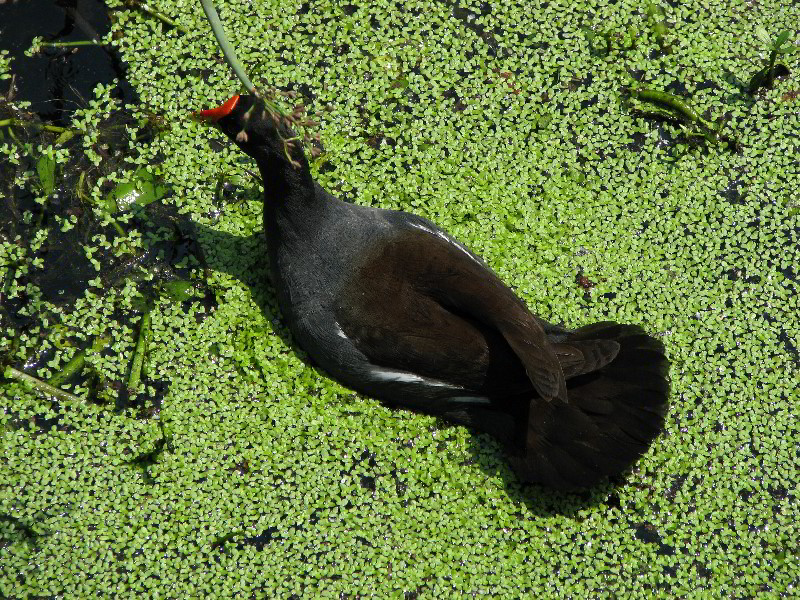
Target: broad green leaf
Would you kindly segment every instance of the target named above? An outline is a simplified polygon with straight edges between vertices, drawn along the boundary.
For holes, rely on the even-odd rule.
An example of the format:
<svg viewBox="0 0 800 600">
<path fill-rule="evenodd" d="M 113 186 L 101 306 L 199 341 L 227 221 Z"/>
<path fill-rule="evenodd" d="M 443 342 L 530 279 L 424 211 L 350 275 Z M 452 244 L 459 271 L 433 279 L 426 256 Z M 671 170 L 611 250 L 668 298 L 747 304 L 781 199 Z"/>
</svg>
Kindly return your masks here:
<svg viewBox="0 0 800 600">
<path fill-rule="evenodd" d="M 159 183 L 157 177 L 142 167 L 135 172 L 130 180 L 119 184 L 107 196 L 107 204 L 110 208 L 113 201 L 115 211 L 127 211 L 134 204 L 145 206 L 164 197 L 168 191 L 168 186 Z"/>
<path fill-rule="evenodd" d="M 774 47 L 779 48 L 784 45 L 789 38 L 790 34 L 790 30 L 785 30 L 779 34 L 775 42 Z"/>
<path fill-rule="evenodd" d="M 766 30 L 762 27 L 758 26 L 755 30 L 755 34 L 759 41 L 766 47 L 772 47 L 772 41 L 769 35 Z"/>
<path fill-rule="evenodd" d="M 37 162 L 37 172 L 43 195 L 48 196 L 54 191 L 55 185 L 55 170 L 56 164 L 54 159 L 48 156 L 41 156 Z"/>
</svg>

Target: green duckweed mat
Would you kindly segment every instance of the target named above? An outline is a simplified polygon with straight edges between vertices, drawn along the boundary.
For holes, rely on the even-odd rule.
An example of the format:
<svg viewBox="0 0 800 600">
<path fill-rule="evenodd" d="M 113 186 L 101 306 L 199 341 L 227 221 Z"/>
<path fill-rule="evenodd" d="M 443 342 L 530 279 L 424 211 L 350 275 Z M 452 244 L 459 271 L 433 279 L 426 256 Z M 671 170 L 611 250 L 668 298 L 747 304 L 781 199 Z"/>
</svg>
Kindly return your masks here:
<svg viewBox="0 0 800 600">
<path fill-rule="evenodd" d="M 319 183 L 349 201 L 412 211 L 434 220 L 477 251 L 542 317 L 571 327 L 606 319 L 640 324 L 664 340 L 671 362 L 672 398 L 665 431 L 631 473 L 583 494 L 563 494 L 517 483 L 494 440 L 422 415 L 392 411 L 333 382 L 292 343 L 267 280 L 258 182 L 247 173 L 256 168 L 217 132 L 190 120 L 190 111 L 215 106 L 238 90 L 196 1 L 159 0 L 157 8 L 186 27 L 187 35 L 115 0 L 114 42 L 129 65 L 129 76 L 157 133 L 139 141 L 132 126 L 124 167 L 75 189 L 106 229 L 81 241 L 92 272 L 73 299 L 57 302 L 34 283 L 59 264 L 36 253 L 49 236 L 71 231 L 79 215 L 53 215 L 57 227 L 0 239 L 3 296 L 16 321 L 2 311 L 0 351 L 12 367 L 46 381 L 100 337 L 106 350 L 87 352 L 82 371 L 60 385 L 76 398 L 55 399 L 18 380 L 2 379 L 2 451 L 0 455 L 0 595 L 11 598 L 163 597 L 533 597 L 576 598 L 622 597 L 778 598 L 796 596 L 800 582 L 798 386 L 800 225 L 798 161 L 800 53 L 778 58 L 791 72 L 752 96 L 745 88 L 769 55 L 757 27 L 773 37 L 800 24 L 800 6 L 789 1 L 674 2 L 655 12 L 642 2 L 527 1 L 523 2 L 219 2 L 218 10 L 232 42 L 256 80 L 299 93 L 310 111 L 318 111 L 325 154 L 313 164 Z M 722 133 L 731 143 L 707 141 L 627 94 L 636 79 L 642 87 L 677 94 L 710 120 L 725 116 Z M 169 189 L 145 208 L 167 211 L 171 225 L 148 226 L 145 212 L 102 208 L 109 182 L 130 181 L 147 171 Z M 34 149 L 44 158 L 14 180 L 45 201 L 55 169 L 67 169 L 70 158 L 57 140 Z M 116 110 L 104 87 L 74 116 L 82 150 L 96 166 L 106 161 L 91 124 Z M 137 268 L 136 257 L 157 254 L 182 274 L 175 291 L 142 298 L 154 269 Z M 152 327 L 141 378 L 126 392 L 146 310 Z M 6 136 L 0 142 L 3 160 L 21 163 L 23 151 Z M 189 251 L 161 256 L 176 227 Z M 107 276 L 103 256 L 132 262 L 121 275 Z M 14 71 L 6 58 L 2 78 Z"/>
</svg>

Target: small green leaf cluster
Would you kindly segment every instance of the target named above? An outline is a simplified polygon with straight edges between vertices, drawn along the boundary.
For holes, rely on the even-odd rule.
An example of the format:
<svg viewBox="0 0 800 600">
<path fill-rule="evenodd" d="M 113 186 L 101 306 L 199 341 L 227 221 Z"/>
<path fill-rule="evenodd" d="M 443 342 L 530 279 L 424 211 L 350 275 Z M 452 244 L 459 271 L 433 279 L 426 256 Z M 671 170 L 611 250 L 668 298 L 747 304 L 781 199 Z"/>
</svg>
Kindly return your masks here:
<svg viewBox="0 0 800 600">
<path fill-rule="evenodd" d="M 762 47 L 769 51 L 769 55 L 765 62 L 765 66 L 753 75 L 748 86 L 748 91 L 752 94 L 762 87 L 772 88 L 775 78 L 789 73 L 787 66 L 780 64 L 776 65 L 776 61 L 779 56 L 785 56 L 800 51 L 800 47 L 790 42 L 791 32 L 788 30 L 782 31 L 773 40 L 764 28 L 759 26 L 755 30 L 755 34 Z"/>
</svg>

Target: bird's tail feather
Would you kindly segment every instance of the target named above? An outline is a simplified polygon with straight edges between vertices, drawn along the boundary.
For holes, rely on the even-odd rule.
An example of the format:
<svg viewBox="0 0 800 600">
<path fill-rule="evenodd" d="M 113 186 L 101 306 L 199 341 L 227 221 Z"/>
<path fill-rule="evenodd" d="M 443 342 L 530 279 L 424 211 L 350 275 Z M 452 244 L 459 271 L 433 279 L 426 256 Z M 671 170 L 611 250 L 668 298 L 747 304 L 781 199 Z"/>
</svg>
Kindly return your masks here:
<svg viewBox="0 0 800 600">
<path fill-rule="evenodd" d="M 522 452 L 511 452 L 510 462 L 521 479 L 527 482 L 536 482 L 564 489 L 584 488 L 596 484 L 604 478 L 622 472 L 644 453 L 663 427 L 669 390 L 668 363 L 662 342 L 646 334 L 639 326 L 603 322 L 580 328 L 560 340 L 564 344 L 587 348 L 595 340 L 616 342 L 620 347 L 613 359 L 596 370 L 571 377 L 567 382 L 568 402 L 545 401 L 537 397 L 530 401 Z M 611 344 L 597 344 L 601 348 L 606 346 L 613 348 Z"/>
</svg>

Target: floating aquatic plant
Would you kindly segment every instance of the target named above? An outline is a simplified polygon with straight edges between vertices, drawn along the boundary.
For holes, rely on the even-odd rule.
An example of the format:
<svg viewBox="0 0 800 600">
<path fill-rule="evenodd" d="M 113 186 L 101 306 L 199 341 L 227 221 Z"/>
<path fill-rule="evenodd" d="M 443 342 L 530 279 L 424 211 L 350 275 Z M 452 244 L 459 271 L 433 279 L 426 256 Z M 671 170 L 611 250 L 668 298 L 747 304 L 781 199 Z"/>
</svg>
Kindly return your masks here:
<svg viewBox="0 0 800 600">
<path fill-rule="evenodd" d="M 649 89 L 636 84 L 627 89 L 632 97 L 647 103 L 651 106 L 650 114 L 671 119 L 676 119 L 684 124 L 685 132 L 688 138 L 702 138 L 711 143 L 725 143 L 734 150 L 736 149 L 736 140 L 732 137 L 723 135 L 722 132 L 725 122 L 724 118 L 718 119 L 716 123 L 707 120 L 686 100 L 676 95 L 664 91 Z"/>
<path fill-rule="evenodd" d="M 764 66 L 752 76 L 748 86 L 748 92 L 752 94 L 763 88 L 771 89 L 775 78 L 790 74 L 789 70 L 783 63 L 776 63 L 778 56 L 785 56 L 800 51 L 800 46 L 795 45 L 790 42 L 790 30 L 784 30 L 772 39 L 763 27 L 757 27 L 755 31 L 756 36 L 768 53 Z"/>
<path fill-rule="evenodd" d="M 18 380 L 0 380 L 0 433 L 5 452 L 0 467 L 0 597 L 164 596 L 374 597 L 672 597 L 753 598 L 797 595 L 800 569 L 797 443 L 798 338 L 800 307 L 796 162 L 797 101 L 793 97 L 760 103 L 740 101 L 724 82 L 700 89 L 751 32 L 754 8 L 711 2 L 672 3 L 666 38 L 680 40 L 680 50 L 655 58 L 643 39 L 618 62 L 616 37 L 607 64 L 580 50 L 585 4 L 538 1 L 471 4 L 491 41 L 454 18 L 452 2 L 290 3 L 261 0 L 226 0 L 224 19 L 243 63 L 263 66 L 264 78 L 280 89 L 302 90 L 309 106 L 333 105 L 323 124 L 328 160 L 314 172 L 322 185 L 358 202 L 414 210 L 446 227 L 476 250 L 537 310 L 571 326 L 600 318 L 637 321 L 663 336 L 673 361 L 673 407 L 661 446 L 619 484 L 578 497 L 518 486 L 491 440 L 419 415 L 393 412 L 334 383 L 297 352 L 275 306 L 263 251 L 261 197 L 234 149 L 212 143 L 184 113 L 234 91 L 230 70 L 200 32 L 206 23 L 197 3 L 158 0 L 159 7 L 193 33 L 178 36 L 145 14 L 109 0 L 116 12 L 115 38 L 137 93 L 173 127 L 134 148 L 148 166 L 174 190 L 162 200 L 118 214 L 125 232 L 141 232 L 141 248 L 106 227 L 86 240 L 102 270 L 91 268 L 92 286 L 54 309 L 37 295 L 58 243 L 57 231 L 23 228 L 26 210 L 0 224 L 0 355 L 44 382 L 105 333 L 113 339 L 104 353 L 87 354 L 83 373 L 68 380 L 69 392 L 91 401 L 58 404 Z M 643 88 L 673 92 L 703 118 L 725 111 L 743 144 L 740 153 L 709 151 L 676 167 L 663 159 L 670 151 L 652 125 L 615 104 L 625 70 L 651 74 Z M 126 385 L 144 306 L 134 303 L 159 276 L 178 244 L 172 221 L 201 246 L 209 266 L 181 269 L 180 276 L 199 286 L 207 271 L 206 296 L 177 301 L 157 295 L 137 403 L 163 394 L 157 418 L 114 404 Z M 0 188 L 0 212 L 8 189 L 39 195 L 35 162 L 1 131 L 0 179 L 17 160 L 16 186 Z M 603 30 L 622 33 L 645 7 L 637 0 L 592 4 L 593 20 Z M 759 0 L 758 13 L 770 15 L 776 32 L 797 27 L 790 2 Z M 85 170 L 84 193 L 104 198 L 126 175 L 115 165 L 119 180 L 96 186 L 98 171 Z M 107 266 L 104 256 L 124 242 L 132 249 Z M 56 187 L 79 176 L 57 164 Z M 777 58 L 795 72 L 797 54 Z M 669 86 L 677 79 L 689 89 L 686 96 Z M 79 204 L 102 219 L 88 198 Z M 237 185 L 217 186 L 217 173 Z M 14 128 L 21 141 L 35 130 Z M 643 111 L 656 105 L 633 97 Z M 392 88 L 401 72 L 408 86 Z M 10 82 L 0 71 L 0 94 Z"/>
</svg>

